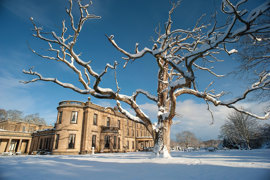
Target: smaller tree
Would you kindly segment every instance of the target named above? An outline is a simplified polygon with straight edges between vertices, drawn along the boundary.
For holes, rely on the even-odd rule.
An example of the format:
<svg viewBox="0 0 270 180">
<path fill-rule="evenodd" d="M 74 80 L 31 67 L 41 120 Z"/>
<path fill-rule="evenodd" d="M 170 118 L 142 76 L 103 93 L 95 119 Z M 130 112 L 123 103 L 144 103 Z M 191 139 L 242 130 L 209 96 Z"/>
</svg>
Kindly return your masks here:
<svg viewBox="0 0 270 180">
<path fill-rule="evenodd" d="M 221 137 L 222 137 L 226 140 L 227 144 L 235 145 L 239 148 L 242 147 L 246 148 L 251 149 L 250 143 L 252 139 L 256 139 L 258 137 L 258 133 L 257 133 L 259 128 L 258 124 L 255 118 L 252 117 L 242 113 L 235 111 L 234 112 L 230 114 L 227 118 L 227 120 L 224 125 L 221 126 Z"/>
<path fill-rule="evenodd" d="M 35 114 L 31 114 L 24 117 L 24 121 L 27 122 L 31 123 L 38 124 L 46 125 L 46 123 L 44 119 L 38 116 L 40 115 L 37 113 Z"/>
<path fill-rule="evenodd" d="M 260 138 L 261 146 L 268 148 L 270 148 L 270 124 L 264 124 L 260 129 L 260 135 L 261 133 L 260 137 L 261 136 Z"/>
<path fill-rule="evenodd" d="M 7 119 L 11 120 L 12 121 L 22 121 L 23 119 L 23 112 L 18 110 L 8 110 L 7 113 Z"/>
<path fill-rule="evenodd" d="M 198 146 L 199 142 L 200 141 L 196 138 L 195 134 L 189 131 L 183 131 L 183 132 L 176 134 L 176 140 L 178 143 L 186 148 L 191 147 L 191 146 L 194 147 Z"/>
<path fill-rule="evenodd" d="M 5 109 L 0 109 L 0 121 L 2 121 L 6 120 L 7 116 L 7 113 Z"/>
</svg>

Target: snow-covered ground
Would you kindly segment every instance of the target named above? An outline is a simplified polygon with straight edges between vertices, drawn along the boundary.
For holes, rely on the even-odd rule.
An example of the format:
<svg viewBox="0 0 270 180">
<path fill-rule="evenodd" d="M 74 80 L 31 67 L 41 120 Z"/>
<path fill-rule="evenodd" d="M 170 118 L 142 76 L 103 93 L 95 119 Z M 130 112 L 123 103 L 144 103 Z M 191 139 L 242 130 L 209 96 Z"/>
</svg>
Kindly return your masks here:
<svg viewBox="0 0 270 180">
<path fill-rule="evenodd" d="M 229 151 L 203 152 L 172 152 L 172 159 L 167 159 L 157 158 L 150 153 L 141 152 L 135 153 L 102 154 L 70 156 L 38 155 L 34 156 L 0 156 L 0 180 L 18 180 L 23 179 L 30 180 L 39 180 L 44 179 L 48 180 L 55 179 L 59 180 L 63 179 L 68 180 L 68 179 L 77 180 L 81 179 L 102 180 L 116 179 L 121 180 L 159 180 L 157 179 L 168 180 L 178 179 L 187 180 L 191 179 L 200 180 L 219 180 L 223 179 L 230 180 L 238 179 L 251 180 L 270 180 L 270 149 L 262 150 L 240 151 L 235 150 Z"/>
</svg>

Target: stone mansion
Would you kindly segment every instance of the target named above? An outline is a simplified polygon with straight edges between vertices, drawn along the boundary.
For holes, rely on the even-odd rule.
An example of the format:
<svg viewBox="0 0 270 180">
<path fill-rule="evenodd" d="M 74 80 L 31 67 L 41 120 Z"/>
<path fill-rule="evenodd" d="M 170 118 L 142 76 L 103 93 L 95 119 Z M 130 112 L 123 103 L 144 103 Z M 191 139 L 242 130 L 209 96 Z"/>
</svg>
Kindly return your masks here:
<svg viewBox="0 0 270 180">
<path fill-rule="evenodd" d="M 152 137 L 143 124 L 138 123 L 131 120 L 119 112 L 117 108 L 105 108 L 91 103 L 89 98 L 89 102 L 69 101 L 63 101 L 59 103 L 57 120 L 54 127 L 48 126 L 28 125 L 24 123 L 4 121 L 5 122 L 0 122 L 0 153 L 7 152 L 31 154 L 34 154 L 39 151 L 51 152 L 53 154 L 85 154 L 92 153 L 92 150 L 96 152 L 131 152 L 147 148 L 152 147 L 154 143 Z M 14 127 L 18 127 L 17 129 L 11 128 L 10 129 L 11 123 L 15 123 Z M 27 130 L 26 127 L 30 127 Z"/>
</svg>

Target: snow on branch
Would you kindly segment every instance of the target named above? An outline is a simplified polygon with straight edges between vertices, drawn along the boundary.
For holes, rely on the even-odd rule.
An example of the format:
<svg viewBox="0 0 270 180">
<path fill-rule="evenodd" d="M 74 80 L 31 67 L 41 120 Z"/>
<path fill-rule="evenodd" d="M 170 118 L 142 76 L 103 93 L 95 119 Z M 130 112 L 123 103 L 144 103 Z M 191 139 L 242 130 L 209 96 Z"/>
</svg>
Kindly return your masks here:
<svg viewBox="0 0 270 180">
<path fill-rule="evenodd" d="M 149 99 L 155 102 L 157 102 L 158 98 L 157 97 L 152 95 L 147 91 L 141 89 L 137 89 L 139 90 L 135 90 L 137 91 L 133 93 L 132 97 L 135 101 L 136 99 L 136 98 L 139 94 L 143 94 Z"/>
<path fill-rule="evenodd" d="M 224 75 L 219 75 L 215 73 L 209 68 L 203 67 L 198 65 L 194 63 L 193 64 L 194 66 L 199 69 L 202 70 L 208 71 L 208 72 L 217 77 L 224 77 Z"/>
<path fill-rule="evenodd" d="M 246 114 L 261 120 L 266 120 L 270 118 L 270 110 L 267 112 L 266 112 L 265 116 L 259 116 L 255 114 L 249 112 L 245 110 L 240 109 L 235 106 L 236 103 L 240 101 L 245 99 L 248 94 L 254 91 L 259 89 L 263 89 L 270 84 L 270 78 L 269 80 L 270 74 L 270 73 L 261 73 L 259 81 L 255 83 L 248 89 L 243 93 L 243 95 L 233 100 L 227 102 L 218 100 L 219 98 L 223 93 L 222 93 L 218 95 L 213 95 L 205 91 L 204 92 L 200 92 L 196 90 L 185 88 L 180 89 L 175 92 L 175 96 L 178 96 L 184 94 L 190 94 L 203 99 L 206 101 L 211 102 L 216 106 L 225 106 L 229 108 L 235 109 L 235 110 Z"/>
<path fill-rule="evenodd" d="M 72 84 L 68 83 L 64 83 L 55 78 L 44 78 L 40 73 L 32 71 L 32 69 L 31 67 L 28 71 L 24 70 L 23 71 L 24 74 L 28 74 L 30 75 L 37 76 L 37 78 L 27 81 L 19 81 L 21 82 L 25 84 L 26 84 L 38 81 L 40 80 L 41 81 L 49 81 L 57 84 L 65 88 L 68 88 L 73 90 L 79 93 L 84 94 L 91 94 L 95 92 L 91 89 L 81 89 L 77 87 Z"/>
<path fill-rule="evenodd" d="M 126 116 L 130 119 L 132 120 L 140 123 L 145 124 L 144 121 L 143 122 L 140 118 L 133 115 L 123 108 L 122 107 L 119 101 L 117 101 L 117 106 L 120 112 Z"/>
</svg>

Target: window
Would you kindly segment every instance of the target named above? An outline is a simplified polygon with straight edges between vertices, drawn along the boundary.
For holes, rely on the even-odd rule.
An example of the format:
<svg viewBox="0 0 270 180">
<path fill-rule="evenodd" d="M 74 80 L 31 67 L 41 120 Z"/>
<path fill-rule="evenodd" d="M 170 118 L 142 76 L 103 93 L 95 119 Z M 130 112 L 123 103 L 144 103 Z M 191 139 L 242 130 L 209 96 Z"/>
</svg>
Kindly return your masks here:
<svg viewBox="0 0 270 180">
<path fill-rule="evenodd" d="M 114 141 L 113 148 L 116 149 L 117 139 L 116 135 L 115 137 L 114 135 Z"/>
<path fill-rule="evenodd" d="M 132 136 L 134 136 L 134 130 L 132 128 Z"/>
<path fill-rule="evenodd" d="M 63 112 L 61 112 L 63 111 L 59 112 L 58 119 L 58 123 L 61 124 L 62 122 L 62 116 Z"/>
<path fill-rule="evenodd" d="M 110 138 L 107 134 L 105 137 L 105 144 L 104 148 L 110 148 Z"/>
<path fill-rule="evenodd" d="M 45 145 L 45 150 L 49 150 L 50 149 L 51 139 L 52 138 L 46 138 L 45 141 L 46 142 Z"/>
<path fill-rule="evenodd" d="M 17 146 L 17 142 L 19 141 L 15 140 L 12 140 L 9 148 L 9 151 L 15 151 Z"/>
<path fill-rule="evenodd" d="M 94 114 L 93 119 L 93 125 L 97 125 L 97 121 L 98 115 L 96 114 Z"/>
<path fill-rule="evenodd" d="M 92 147 L 96 148 L 96 135 L 92 135 Z"/>
<path fill-rule="evenodd" d="M 129 128 L 127 128 L 127 136 L 129 136 Z"/>
<path fill-rule="evenodd" d="M 107 117 L 107 127 L 110 127 L 110 119 L 111 118 Z"/>
<path fill-rule="evenodd" d="M 22 129 L 23 132 L 27 131 L 26 130 L 25 126 L 23 126 Z"/>
<path fill-rule="evenodd" d="M 134 141 L 132 141 L 132 149 L 134 149 Z"/>
<path fill-rule="evenodd" d="M 40 139 L 39 149 L 42 149 L 43 143 L 43 139 Z"/>
<path fill-rule="evenodd" d="M 122 121 L 118 120 L 118 128 L 121 129 L 121 122 Z"/>
<path fill-rule="evenodd" d="M 127 149 L 129 149 L 129 141 L 127 139 Z"/>
<path fill-rule="evenodd" d="M 120 138 L 118 138 L 118 149 L 120 149 Z"/>
<path fill-rule="evenodd" d="M 32 125 L 29 129 L 29 132 L 34 132 L 35 129 Z"/>
<path fill-rule="evenodd" d="M 129 124 L 129 120 L 127 120 L 127 127 Z"/>
<path fill-rule="evenodd" d="M 71 123 L 75 124 L 76 123 L 77 123 L 78 112 L 77 111 L 73 111 L 72 114 L 71 119 Z"/>
<path fill-rule="evenodd" d="M 75 139 L 76 135 L 75 134 L 71 134 L 69 135 L 68 148 L 70 149 L 74 149 L 75 147 Z"/>
<path fill-rule="evenodd" d="M 56 140 L 55 145 L 55 149 L 58 149 L 59 139 L 60 135 L 58 134 L 56 134 Z"/>
</svg>

